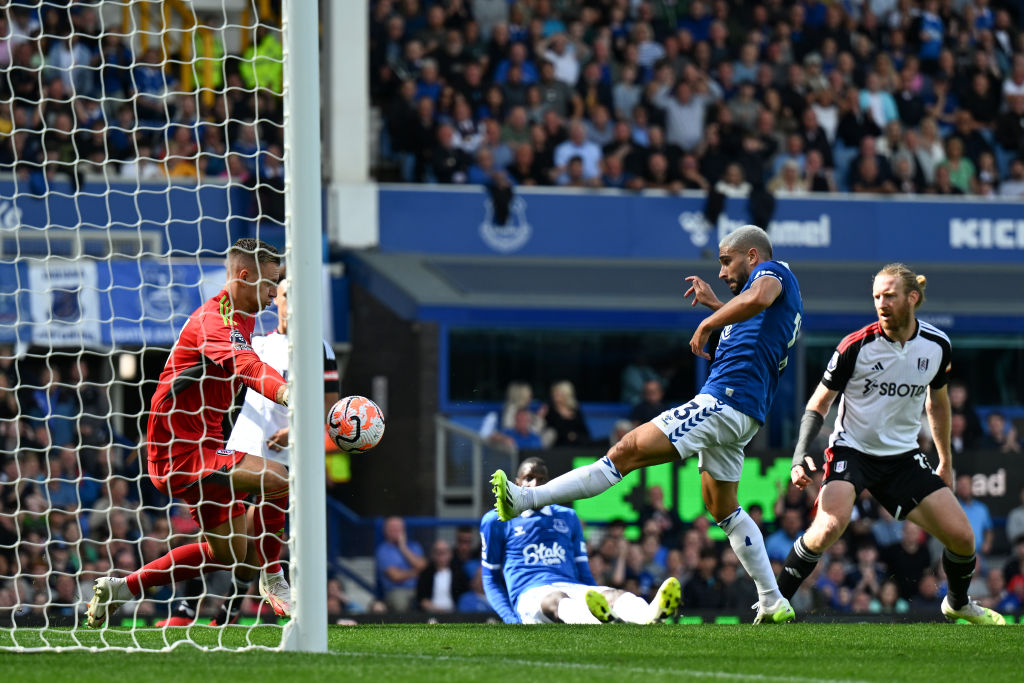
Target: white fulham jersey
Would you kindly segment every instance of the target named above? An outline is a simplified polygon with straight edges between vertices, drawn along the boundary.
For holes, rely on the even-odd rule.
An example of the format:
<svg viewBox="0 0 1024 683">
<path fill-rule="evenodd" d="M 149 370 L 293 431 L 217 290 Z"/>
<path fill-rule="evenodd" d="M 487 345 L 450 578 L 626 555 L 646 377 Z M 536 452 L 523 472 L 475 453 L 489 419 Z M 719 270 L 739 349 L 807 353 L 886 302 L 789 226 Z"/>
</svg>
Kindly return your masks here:
<svg viewBox="0 0 1024 683">
<path fill-rule="evenodd" d="M 878 321 L 844 338 L 831 358 L 821 381 L 824 386 L 841 394 L 835 427 L 830 439 L 830 446 L 846 446 L 873 456 L 892 456 L 918 449 L 917 437 L 920 429 L 922 412 L 929 388 L 940 389 L 947 384 L 951 363 L 951 345 L 948 337 L 936 327 L 918 320 L 917 333 L 903 345 L 885 336 Z"/>
<path fill-rule="evenodd" d="M 266 446 L 267 439 L 280 429 L 288 426 L 288 409 L 250 389 L 246 393 L 242 409 L 235 423 L 226 446 L 229 449 L 256 455 L 289 465 L 289 448 L 278 451 L 272 450 Z M 288 337 L 275 331 L 268 335 L 252 337 L 252 346 L 260 359 L 274 368 L 287 380 L 288 376 Z M 324 340 L 324 393 L 339 392 L 339 376 L 333 348 Z"/>
</svg>

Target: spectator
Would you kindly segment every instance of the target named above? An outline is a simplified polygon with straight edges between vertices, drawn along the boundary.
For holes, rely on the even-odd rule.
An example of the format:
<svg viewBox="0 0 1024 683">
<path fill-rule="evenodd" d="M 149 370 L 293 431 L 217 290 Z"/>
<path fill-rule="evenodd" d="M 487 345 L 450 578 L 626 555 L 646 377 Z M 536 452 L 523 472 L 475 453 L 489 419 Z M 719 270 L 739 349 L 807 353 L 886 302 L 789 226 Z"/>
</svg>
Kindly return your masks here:
<svg viewBox="0 0 1024 683">
<path fill-rule="evenodd" d="M 891 94 L 882 88 L 881 80 L 877 72 L 871 71 L 867 75 L 865 88 L 859 92 L 859 101 L 860 109 L 868 113 L 878 128 L 883 130 L 890 121 L 899 120 L 899 113 L 894 99 Z"/>
<path fill-rule="evenodd" d="M 442 539 L 437 539 L 431 548 L 430 561 L 420 573 L 416 585 L 416 601 L 420 610 L 433 614 L 452 613 L 461 595 L 469 590 L 469 580 L 463 568 L 454 556 L 450 544 Z"/>
<path fill-rule="evenodd" d="M 677 513 L 666 506 L 664 491 L 660 485 L 651 485 L 647 491 L 647 500 L 639 513 L 640 526 L 645 529 L 651 524 L 655 526 L 664 546 L 668 547 L 677 545 L 682 529 L 681 522 Z"/>
<path fill-rule="evenodd" d="M 961 474 L 956 477 L 955 493 L 971 524 L 975 538 L 976 552 L 980 559 L 986 556 L 991 552 L 993 536 L 993 524 L 987 506 L 974 498 L 973 493 L 971 475 Z"/>
<path fill-rule="evenodd" d="M 800 164 L 795 159 L 786 159 L 783 163 L 777 175 L 768 183 L 768 191 L 775 195 L 784 196 L 795 196 L 806 195 L 809 191 L 806 183 L 801 176 Z"/>
<path fill-rule="evenodd" d="M 909 611 L 909 604 L 907 600 L 900 596 L 899 590 L 895 581 L 891 580 L 887 580 L 882 585 L 878 593 L 877 597 L 872 599 L 869 610 L 873 613 L 892 614 L 901 614 Z"/>
<path fill-rule="evenodd" d="M 734 163 L 727 166 L 723 177 L 715 185 L 715 191 L 719 192 L 727 197 L 738 198 L 745 198 L 749 197 L 752 189 L 751 184 L 744 179 L 744 173 L 742 167 L 738 164 Z"/>
<path fill-rule="evenodd" d="M 1012 509 L 1007 516 L 1005 529 L 1007 540 L 1011 542 L 1020 537 L 1024 536 L 1024 486 L 1019 493 L 1020 505 Z"/>
<path fill-rule="evenodd" d="M 999 191 L 1000 197 L 1010 199 L 1024 198 L 1024 159 L 1018 158 L 1011 160 L 1008 179 L 1001 183 Z"/>
<path fill-rule="evenodd" d="M 467 578 L 471 578 L 479 567 L 481 559 L 479 540 L 479 532 L 475 528 L 467 526 L 461 526 L 456 529 L 455 535 L 454 550 L 455 558 L 462 567 Z"/>
<path fill-rule="evenodd" d="M 845 585 L 854 592 L 863 591 L 874 597 L 879 597 L 884 579 L 884 573 L 882 567 L 878 561 L 878 550 L 873 540 L 863 539 L 857 547 L 855 565 L 846 572 Z"/>
<path fill-rule="evenodd" d="M 1006 563 L 1003 568 L 1004 577 L 1008 586 L 1012 586 L 1014 581 L 1020 577 L 1024 577 L 1024 533 L 1012 539 L 1012 554 Z"/>
<path fill-rule="evenodd" d="M 692 609 L 717 609 L 723 606 L 724 597 L 721 584 L 717 581 L 718 552 L 713 548 L 705 548 L 700 551 L 699 560 L 695 574 L 683 585 L 683 604 Z"/>
<path fill-rule="evenodd" d="M 583 180 L 592 180 L 598 178 L 600 174 L 601 148 L 596 144 L 586 139 L 586 129 L 582 122 L 575 121 L 570 124 L 569 133 L 569 139 L 557 146 L 554 153 L 554 164 L 560 173 L 565 173 L 570 160 L 575 157 L 579 157 L 582 163 Z"/>
<path fill-rule="evenodd" d="M 1024 153 L 1024 94 L 1008 96 L 1006 110 L 998 116 L 995 125 L 995 140 L 1002 149 L 1009 153 L 1019 156 Z"/>
<path fill-rule="evenodd" d="M 489 602 L 484 591 L 482 583 L 482 568 L 478 565 L 469 580 L 468 589 L 458 597 L 456 605 L 456 611 L 460 613 L 481 613 L 494 614 L 494 611 Z"/>
<path fill-rule="evenodd" d="M 494 433 L 491 440 L 502 445 L 506 448 L 514 451 L 525 450 L 535 450 L 543 448 L 542 438 L 532 430 L 532 424 L 535 417 L 534 413 L 527 408 L 520 408 L 516 413 L 513 427 L 503 429 Z"/>
<path fill-rule="evenodd" d="M 797 538 L 801 537 L 804 527 L 804 520 L 798 509 L 788 508 L 782 512 L 779 529 L 765 538 L 765 548 L 769 558 L 774 562 L 783 562 Z"/>
<path fill-rule="evenodd" d="M 283 90 L 283 49 L 278 35 L 279 31 L 270 29 L 264 24 L 258 24 L 255 42 L 243 53 L 239 71 L 247 88 L 267 88 L 275 94 L 281 94 Z"/>
<path fill-rule="evenodd" d="M 818 150 L 812 149 L 807 152 L 804 175 L 802 181 L 805 188 L 811 192 L 837 192 L 833 175 L 830 170 L 825 167 L 821 153 Z"/>
<path fill-rule="evenodd" d="M 940 608 L 943 597 L 940 591 L 940 587 L 938 579 L 933 571 L 927 570 L 922 576 L 917 586 L 915 596 L 908 600 L 916 611 L 928 611 Z"/>
<path fill-rule="evenodd" d="M 939 165 L 937 170 L 945 168 L 949 176 L 949 182 L 964 194 L 968 194 L 972 192 L 975 180 L 975 167 L 972 161 L 963 155 L 963 141 L 957 137 L 951 137 L 946 144 L 947 159 Z"/>
<path fill-rule="evenodd" d="M 883 557 L 888 570 L 888 574 L 894 578 L 899 588 L 899 595 L 906 600 L 910 600 L 917 594 L 917 586 L 931 565 L 931 557 L 927 547 L 924 542 L 925 536 L 921 528 L 912 522 L 906 520 L 903 524 L 901 542 L 883 550 Z"/>
<path fill-rule="evenodd" d="M 660 379 L 651 379 L 644 382 L 642 400 L 633 406 L 630 413 L 630 419 L 636 425 L 653 420 L 669 407 L 664 401 L 664 388 Z"/>
<path fill-rule="evenodd" d="M 466 182 L 469 163 L 469 158 L 465 152 L 456 145 L 454 129 L 450 125 L 444 124 L 437 128 L 437 142 L 430 155 L 430 169 L 433 177 L 438 182 L 444 184 L 461 184 Z"/>
<path fill-rule="evenodd" d="M 981 449 L 996 450 L 1002 453 L 1020 453 L 1021 445 L 1014 425 L 1008 422 L 1003 414 L 997 411 L 989 412 L 986 419 L 987 433 L 979 440 L 977 447 Z"/>
<path fill-rule="evenodd" d="M 577 401 L 573 384 L 568 381 L 560 381 L 552 384 L 549 402 L 541 407 L 539 414 L 545 421 L 549 435 L 545 440 L 546 444 L 549 438 L 554 447 L 581 445 L 590 442 L 590 433 Z"/>
<path fill-rule="evenodd" d="M 415 541 L 409 541 L 407 537 L 405 523 L 401 517 L 390 517 L 385 520 L 383 529 L 384 539 L 375 552 L 378 575 L 378 585 L 383 600 L 392 611 L 409 611 L 415 597 L 418 577 L 428 564 L 423 555 L 422 547 Z"/>
<path fill-rule="evenodd" d="M 664 111 L 666 119 L 666 141 L 679 147 L 685 151 L 692 151 L 699 143 L 704 129 L 705 109 L 710 100 L 707 94 L 701 92 L 695 93 L 688 82 L 682 81 L 675 88 L 673 97 L 664 92 L 654 97 L 654 104 Z"/>
</svg>

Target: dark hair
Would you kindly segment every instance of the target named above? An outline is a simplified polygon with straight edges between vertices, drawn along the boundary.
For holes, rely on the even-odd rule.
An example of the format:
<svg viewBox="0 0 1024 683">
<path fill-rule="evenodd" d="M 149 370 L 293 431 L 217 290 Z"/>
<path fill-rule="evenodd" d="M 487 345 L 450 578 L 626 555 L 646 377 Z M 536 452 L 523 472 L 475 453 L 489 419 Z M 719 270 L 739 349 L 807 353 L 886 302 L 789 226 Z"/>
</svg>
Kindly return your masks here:
<svg viewBox="0 0 1024 683">
<path fill-rule="evenodd" d="M 280 265 L 281 259 L 279 252 L 275 247 L 262 241 L 252 238 L 239 238 L 230 248 L 227 254 L 229 259 L 242 257 L 243 258 L 252 260 L 260 264 L 269 263 L 276 265 Z"/>
</svg>

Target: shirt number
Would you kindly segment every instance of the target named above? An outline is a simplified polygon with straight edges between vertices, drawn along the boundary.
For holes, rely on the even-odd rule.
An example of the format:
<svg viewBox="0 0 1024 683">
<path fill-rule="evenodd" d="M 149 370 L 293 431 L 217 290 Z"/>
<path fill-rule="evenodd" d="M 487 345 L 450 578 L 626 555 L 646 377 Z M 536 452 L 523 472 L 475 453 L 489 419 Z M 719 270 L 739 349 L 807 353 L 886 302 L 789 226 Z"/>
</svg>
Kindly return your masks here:
<svg viewBox="0 0 1024 683">
<path fill-rule="evenodd" d="M 802 323 L 802 316 L 799 311 L 795 316 L 793 323 L 793 332 L 787 344 L 787 349 L 792 347 L 795 343 L 799 335 Z M 788 364 L 788 353 L 780 362 L 777 368 L 780 374 Z"/>
</svg>

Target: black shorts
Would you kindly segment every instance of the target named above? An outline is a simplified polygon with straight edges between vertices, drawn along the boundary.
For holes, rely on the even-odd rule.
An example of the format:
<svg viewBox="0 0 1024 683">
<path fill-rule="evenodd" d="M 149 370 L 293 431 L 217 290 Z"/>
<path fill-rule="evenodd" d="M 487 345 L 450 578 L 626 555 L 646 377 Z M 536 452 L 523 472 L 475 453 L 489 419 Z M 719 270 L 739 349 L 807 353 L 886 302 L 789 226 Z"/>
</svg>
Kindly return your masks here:
<svg viewBox="0 0 1024 683">
<path fill-rule="evenodd" d="M 823 484 L 832 481 L 845 481 L 853 484 L 858 495 L 866 488 L 895 519 L 903 519 L 931 493 L 947 485 L 934 471 L 926 455 L 916 450 L 893 456 L 872 456 L 845 446 L 835 446 L 826 450 Z"/>
</svg>

